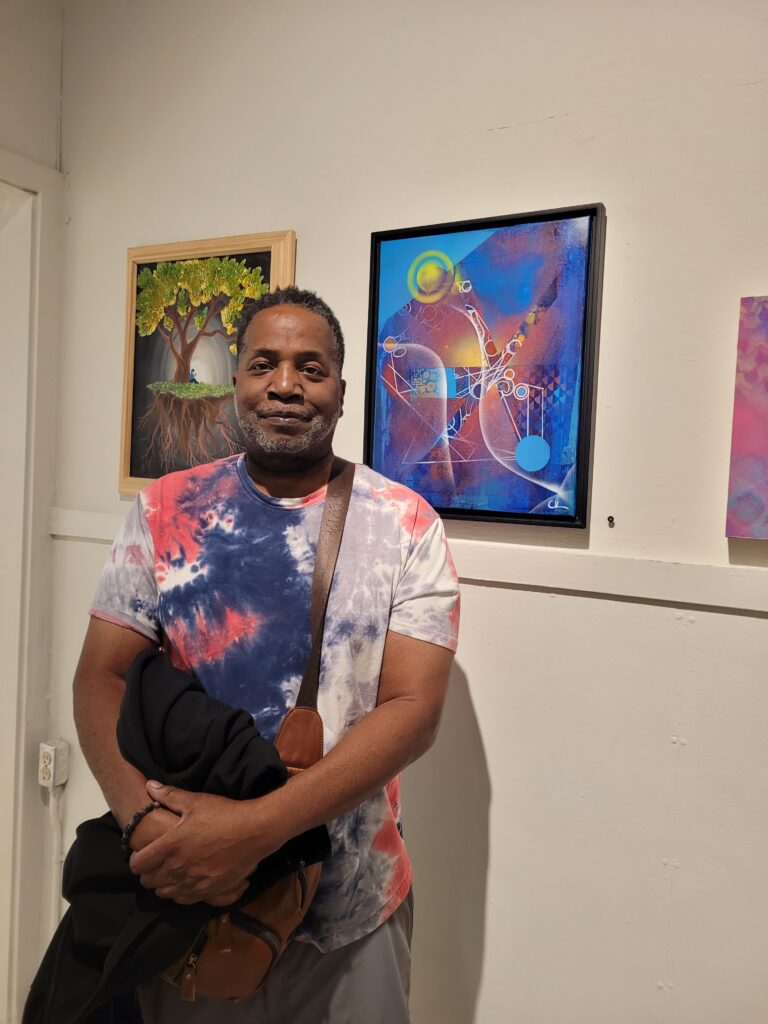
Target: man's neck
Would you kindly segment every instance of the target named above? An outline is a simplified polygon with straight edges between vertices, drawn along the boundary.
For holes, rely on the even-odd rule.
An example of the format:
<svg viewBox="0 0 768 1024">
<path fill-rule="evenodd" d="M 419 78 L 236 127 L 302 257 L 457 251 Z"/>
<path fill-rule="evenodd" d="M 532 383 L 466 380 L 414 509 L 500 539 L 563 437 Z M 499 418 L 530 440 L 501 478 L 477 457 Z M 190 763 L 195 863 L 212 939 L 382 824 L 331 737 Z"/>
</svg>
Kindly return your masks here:
<svg viewBox="0 0 768 1024">
<path fill-rule="evenodd" d="M 296 469 L 292 468 L 286 471 L 279 471 L 255 461 L 248 453 L 245 458 L 245 465 L 248 473 L 257 488 L 271 497 L 280 498 L 296 498 L 305 497 L 327 484 L 331 475 L 334 459 L 333 451 L 329 449 L 328 453 L 315 462 Z"/>
</svg>

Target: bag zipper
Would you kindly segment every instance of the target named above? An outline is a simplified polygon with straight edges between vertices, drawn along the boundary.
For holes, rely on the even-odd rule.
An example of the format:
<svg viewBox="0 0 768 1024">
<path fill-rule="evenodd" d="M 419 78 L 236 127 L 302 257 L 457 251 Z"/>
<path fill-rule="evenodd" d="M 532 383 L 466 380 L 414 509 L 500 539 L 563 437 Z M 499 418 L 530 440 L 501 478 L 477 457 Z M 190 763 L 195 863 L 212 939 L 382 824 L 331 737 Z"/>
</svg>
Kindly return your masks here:
<svg viewBox="0 0 768 1024">
<path fill-rule="evenodd" d="M 208 925 L 206 925 L 197 936 L 173 982 L 181 987 L 181 998 L 185 1001 L 194 1001 L 196 997 L 196 971 L 200 956 L 208 941 Z M 282 943 L 279 935 L 271 929 L 242 911 L 232 911 L 229 916 L 232 922 L 262 940 L 272 953 L 272 964 L 279 958 Z M 302 907 L 306 896 L 307 886 L 304 861 L 299 861 L 296 869 L 301 893 L 300 904 Z"/>
<path fill-rule="evenodd" d="M 299 860 L 297 867 L 297 874 L 301 892 L 300 903 L 300 907 L 304 907 L 304 902 L 306 897 L 307 885 L 306 875 L 304 870 L 305 864 L 304 860 Z"/>
<path fill-rule="evenodd" d="M 196 970 L 199 959 L 208 939 L 207 924 L 197 936 L 184 961 L 181 968 L 172 981 L 181 986 L 181 998 L 185 1001 L 194 1001 L 196 994 Z"/>
<path fill-rule="evenodd" d="M 233 911 L 231 914 L 232 921 L 240 927 L 261 939 L 268 947 L 272 954 L 272 963 L 276 960 L 280 953 L 281 942 L 278 934 L 260 922 L 246 914 L 240 911 Z"/>
</svg>

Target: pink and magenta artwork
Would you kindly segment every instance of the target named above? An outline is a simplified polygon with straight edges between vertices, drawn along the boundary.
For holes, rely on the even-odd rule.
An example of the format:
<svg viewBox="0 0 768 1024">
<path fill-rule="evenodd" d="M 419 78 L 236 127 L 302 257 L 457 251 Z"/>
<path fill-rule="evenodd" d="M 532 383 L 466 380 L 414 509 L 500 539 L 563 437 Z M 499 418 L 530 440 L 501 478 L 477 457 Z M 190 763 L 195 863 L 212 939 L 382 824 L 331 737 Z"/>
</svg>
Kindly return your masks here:
<svg viewBox="0 0 768 1024">
<path fill-rule="evenodd" d="M 741 298 L 733 424 L 726 535 L 730 537 L 768 539 L 768 296 Z"/>
</svg>

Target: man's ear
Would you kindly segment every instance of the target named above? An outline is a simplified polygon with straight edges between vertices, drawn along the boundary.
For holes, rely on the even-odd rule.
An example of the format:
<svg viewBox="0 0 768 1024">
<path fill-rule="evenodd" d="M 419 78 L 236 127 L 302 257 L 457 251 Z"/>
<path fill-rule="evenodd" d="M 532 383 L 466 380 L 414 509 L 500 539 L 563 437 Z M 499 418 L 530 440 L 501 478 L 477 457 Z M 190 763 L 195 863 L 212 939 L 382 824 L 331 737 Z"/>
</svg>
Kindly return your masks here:
<svg viewBox="0 0 768 1024">
<path fill-rule="evenodd" d="M 346 388 L 346 382 L 343 378 L 340 381 L 340 406 L 339 417 L 343 416 L 344 406 L 344 400 Z"/>
</svg>

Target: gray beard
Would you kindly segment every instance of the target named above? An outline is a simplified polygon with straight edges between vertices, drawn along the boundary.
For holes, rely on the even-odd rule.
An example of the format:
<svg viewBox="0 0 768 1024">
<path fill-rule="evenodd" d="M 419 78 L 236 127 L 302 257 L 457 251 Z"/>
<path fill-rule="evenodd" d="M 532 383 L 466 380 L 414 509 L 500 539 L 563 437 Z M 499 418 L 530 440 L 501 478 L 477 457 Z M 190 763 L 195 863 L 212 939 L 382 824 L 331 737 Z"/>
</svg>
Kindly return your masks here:
<svg viewBox="0 0 768 1024">
<path fill-rule="evenodd" d="M 325 441 L 329 449 L 339 417 L 338 413 L 329 420 L 316 416 L 310 421 L 309 428 L 300 435 L 292 437 L 277 437 L 267 434 L 263 427 L 259 416 L 254 412 L 248 412 L 241 416 L 236 406 L 237 419 L 246 441 L 247 452 L 256 462 L 277 470 L 281 469 L 290 470 L 315 462 L 319 455 L 326 454 L 323 450 Z"/>
</svg>

